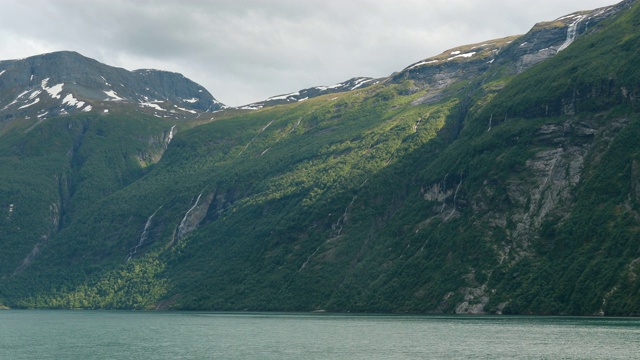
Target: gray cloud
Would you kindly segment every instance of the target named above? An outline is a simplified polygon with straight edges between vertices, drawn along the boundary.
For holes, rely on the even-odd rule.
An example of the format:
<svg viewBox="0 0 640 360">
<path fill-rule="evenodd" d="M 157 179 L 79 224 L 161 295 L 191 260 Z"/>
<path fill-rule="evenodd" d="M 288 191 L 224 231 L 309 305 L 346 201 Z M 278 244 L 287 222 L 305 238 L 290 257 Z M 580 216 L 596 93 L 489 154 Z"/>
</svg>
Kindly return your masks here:
<svg viewBox="0 0 640 360">
<path fill-rule="evenodd" d="M 610 5 L 616 0 L 539 0 L 534 2 L 522 0 L 289 0 L 143 1 L 59 0 L 55 1 L 36 0 L 32 1 L 5 1 L 0 16 L 0 47 L 3 59 L 19 58 L 58 50 L 73 50 L 108 64 L 129 69 L 154 68 L 179 72 L 204 86 L 219 100 L 230 105 L 241 105 L 279 94 L 317 85 L 329 85 L 356 76 L 381 77 L 402 69 L 408 64 L 439 53 L 451 47 L 527 32 L 536 22 L 550 20 L 575 11 Z"/>
</svg>

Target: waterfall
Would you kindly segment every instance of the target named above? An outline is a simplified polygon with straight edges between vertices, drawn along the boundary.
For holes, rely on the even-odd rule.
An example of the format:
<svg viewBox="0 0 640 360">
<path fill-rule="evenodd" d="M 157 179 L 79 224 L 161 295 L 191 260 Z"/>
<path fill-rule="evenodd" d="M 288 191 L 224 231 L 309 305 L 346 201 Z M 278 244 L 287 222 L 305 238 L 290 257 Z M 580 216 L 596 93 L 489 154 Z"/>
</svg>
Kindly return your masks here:
<svg viewBox="0 0 640 360">
<path fill-rule="evenodd" d="M 138 243 L 135 247 L 130 250 L 130 253 L 127 259 L 127 262 L 130 261 L 137 252 L 138 248 L 143 245 L 146 241 L 148 237 L 148 231 L 151 225 L 152 218 L 156 215 L 156 213 L 163 207 L 161 206 L 148 218 Z"/>
<path fill-rule="evenodd" d="M 180 224 L 178 228 L 178 240 L 182 238 L 189 232 L 186 228 L 190 213 L 198 206 L 201 196 L 203 192 L 201 192 L 198 196 L 195 202 L 191 208 L 187 211 Z"/>
<path fill-rule="evenodd" d="M 569 25 L 567 33 L 567 38 L 563 44 L 562 44 L 558 50 L 558 52 L 559 52 L 567 48 L 575 39 L 577 35 L 577 28 L 579 24 L 584 18 L 584 16 L 580 16 L 570 25 Z"/>
<path fill-rule="evenodd" d="M 171 142 L 175 134 L 174 130 L 176 126 L 177 125 L 173 125 L 170 130 L 167 141 L 167 145 Z"/>
</svg>

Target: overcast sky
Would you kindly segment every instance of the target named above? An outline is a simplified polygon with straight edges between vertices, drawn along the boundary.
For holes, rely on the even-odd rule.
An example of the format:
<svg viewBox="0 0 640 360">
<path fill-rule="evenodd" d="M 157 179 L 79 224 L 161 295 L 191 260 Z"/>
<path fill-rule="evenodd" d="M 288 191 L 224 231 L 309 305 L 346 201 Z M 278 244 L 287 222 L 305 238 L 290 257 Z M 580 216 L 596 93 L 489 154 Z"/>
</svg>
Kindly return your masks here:
<svg viewBox="0 0 640 360">
<path fill-rule="evenodd" d="M 299 0 L 183 0 L 179 1 L 105 0 L 1 0 L 0 5 L 0 59 L 14 59 L 60 50 L 72 50 L 107 64 L 128 69 L 152 68 L 179 72 L 207 88 L 219 101 L 232 106 L 242 105 L 272 96 L 318 85 L 331 85 L 356 76 L 384 77 L 409 65 L 453 47 L 526 32 L 537 22 L 551 20 L 578 10 L 587 10 L 614 4 L 619 0 Z"/>
</svg>

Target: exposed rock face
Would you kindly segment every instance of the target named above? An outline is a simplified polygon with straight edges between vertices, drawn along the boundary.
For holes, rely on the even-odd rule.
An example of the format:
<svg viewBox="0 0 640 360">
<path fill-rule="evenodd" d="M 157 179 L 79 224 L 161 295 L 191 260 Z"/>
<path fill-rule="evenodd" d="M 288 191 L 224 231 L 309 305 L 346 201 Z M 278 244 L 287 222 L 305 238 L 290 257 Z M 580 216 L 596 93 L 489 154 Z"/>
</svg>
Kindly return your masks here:
<svg viewBox="0 0 640 360">
<path fill-rule="evenodd" d="M 25 59 L 0 61 L 0 120 L 28 116 L 41 118 L 81 111 L 89 112 L 96 111 L 99 103 L 119 102 L 132 103 L 155 110 L 159 108 L 166 112 L 173 111 L 180 114 L 219 110 L 223 105 L 214 99 L 207 90 L 180 74 L 156 70 L 142 70 L 130 71 L 120 68 L 108 66 L 74 52 L 64 51 L 30 57 Z"/>
<path fill-rule="evenodd" d="M 430 217 L 417 226 L 418 231 L 434 222 L 447 222 L 461 204 L 470 204 L 475 222 L 486 241 L 494 241 L 496 233 L 504 233 L 506 239 L 495 247 L 496 264 L 512 264 L 535 253 L 532 244 L 538 241 L 544 221 L 561 222 L 570 215 L 576 196 L 574 190 L 585 176 L 585 161 L 588 157 L 592 165 L 600 161 L 599 155 L 628 123 L 625 117 L 604 124 L 594 119 L 580 119 L 570 118 L 561 123 L 541 125 L 530 141 L 540 148 L 526 160 L 521 168 L 514 168 L 504 183 L 488 178 L 480 192 L 469 194 L 457 191 L 458 180 L 446 177 L 439 182 L 422 187 L 421 193 L 424 200 L 434 203 Z M 495 291 L 487 287 L 487 283 L 479 284 L 472 273 L 464 277 L 468 286 L 449 294 L 444 301 L 456 294 L 462 295 L 464 300 L 455 304 L 454 311 L 460 314 L 482 314 Z M 502 190 L 506 193 L 505 203 L 509 205 L 501 209 L 495 206 L 495 195 Z M 629 265 L 630 277 L 636 278 L 637 261 Z"/>
<path fill-rule="evenodd" d="M 517 207 L 510 220 L 515 224 L 515 229 L 509 233 L 513 241 L 526 248 L 531 239 L 532 234 L 537 233 L 545 217 L 563 204 L 568 204 L 572 197 L 570 190 L 579 183 L 584 165 L 584 160 L 592 146 L 593 135 L 596 130 L 583 123 L 575 125 L 571 120 L 559 125 L 547 125 L 540 127 L 538 135 L 541 140 L 558 146 L 539 151 L 530 159 L 526 163 L 526 170 L 531 176 L 528 181 L 512 179 L 507 186 L 509 197 Z M 585 141 L 568 141 L 570 136 L 574 136 Z"/>
<path fill-rule="evenodd" d="M 147 141 L 148 147 L 144 151 L 140 151 L 137 156 L 138 161 L 143 168 L 156 163 L 161 159 L 169 144 L 177 132 L 175 124 L 169 129 L 158 135 L 151 135 L 141 139 Z"/>
<path fill-rule="evenodd" d="M 485 312 L 484 306 L 488 303 L 490 298 L 487 293 L 487 288 L 486 284 L 476 288 L 464 288 L 460 290 L 464 295 L 464 301 L 458 304 L 455 310 L 455 314 L 484 314 Z"/>
</svg>

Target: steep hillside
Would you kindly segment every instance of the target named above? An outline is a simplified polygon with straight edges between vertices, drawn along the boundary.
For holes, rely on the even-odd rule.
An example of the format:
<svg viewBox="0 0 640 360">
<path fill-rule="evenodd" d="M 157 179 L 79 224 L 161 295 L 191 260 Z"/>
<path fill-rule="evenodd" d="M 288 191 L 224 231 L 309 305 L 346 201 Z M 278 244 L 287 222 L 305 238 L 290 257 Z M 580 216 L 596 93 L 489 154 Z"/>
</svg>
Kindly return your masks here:
<svg viewBox="0 0 640 360">
<path fill-rule="evenodd" d="M 0 239 L 4 250 L 0 255 L 0 279 L 17 277 L 36 260 L 43 249 L 85 209 L 106 196 L 132 183 L 148 172 L 161 157 L 178 129 L 187 127 L 204 114 L 200 108 L 219 107 L 211 95 L 198 85 L 178 74 L 156 71 L 131 72 L 104 65 L 75 53 L 59 52 L 25 59 L 0 62 L 0 104 L 4 105 L 0 112 Z M 179 101 L 183 102 L 163 109 L 159 108 Z M 153 96 L 153 102 L 147 101 Z"/>
<path fill-rule="evenodd" d="M 0 294 L 0 302 L 15 307 L 109 308 L 460 313 L 580 314 L 637 315 L 640 311 L 640 262 L 638 169 L 640 118 L 638 114 L 640 27 L 640 4 L 626 0 L 616 6 L 573 14 L 536 26 L 525 35 L 454 48 L 438 56 L 417 62 L 388 78 L 347 87 L 343 91 L 300 98 L 281 95 L 283 104 L 252 111 L 228 110 L 211 122 L 162 137 L 171 140 L 159 162 L 143 171 L 136 166 L 105 174 L 124 176 L 118 185 L 78 204 L 72 217 L 30 232 L 47 235 L 47 240 L 18 244 L 27 223 L 18 223 L 18 200 L 5 205 L 6 220 L 0 230 L 10 234 L 12 253 L 4 256 Z M 56 151 L 37 156 L 27 153 L 29 134 L 15 130 L 2 138 L 8 159 L 19 154 L 33 163 L 22 171 L 59 166 L 45 157 L 56 155 L 59 162 L 71 142 L 74 116 L 40 124 L 29 132 L 58 131 L 71 138 Z M 56 197 L 32 204 L 31 217 L 54 218 Z M 95 128 L 95 142 L 106 131 L 121 132 L 119 123 L 110 121 L 108 129 Z M 27 177 L 51 187 L 48 170 Z M 111 158 L 97 157 L 98 164 L 128 164 Z M 153 133 L 172 123 L 157 122 Z M 10 184 L 15 175 L 5 175 L 5 184 Z M 47 188 L 30 185 L 22 190 Z"/>
</svg>

